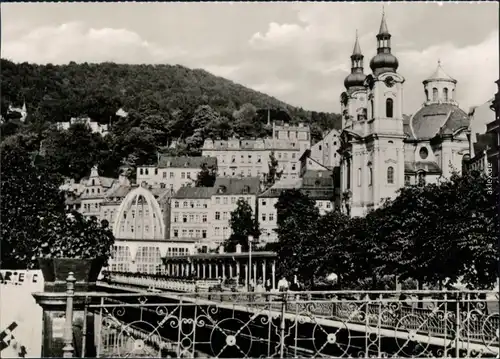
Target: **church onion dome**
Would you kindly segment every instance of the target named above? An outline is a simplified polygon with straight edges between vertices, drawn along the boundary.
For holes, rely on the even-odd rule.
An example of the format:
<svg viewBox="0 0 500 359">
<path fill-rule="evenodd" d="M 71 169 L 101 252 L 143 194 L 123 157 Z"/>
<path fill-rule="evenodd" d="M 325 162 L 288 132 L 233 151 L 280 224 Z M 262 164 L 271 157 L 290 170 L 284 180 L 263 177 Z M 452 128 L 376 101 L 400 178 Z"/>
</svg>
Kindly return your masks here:
<svg viewBox="0 0 500 359">
<path fill-rule="evenodd" d="M 345 78 L 344 83 L 346 89 L 360 88 L 364 88 L 364 81 L 366 77 L 364 73 L 363 66 L 363 60 L 364 56 L 362 54 L 361 49 L 359 43 L 358 34 L 356 30 L 356 38 L 353 50 L 351 57 L 351 73 Z"/>
<path fill-rule="evenodd" d="M 454 79 L 445 72 L 442 67 L 440 61 L 438 61 L 438 65 L 437 68 L 431 76 L 425 80 L 423 82 L 424 85 L 431 82 L 436 82 L 441 81 L 450 82 L 454 84 L 458 81 Z"/>
<path fill-rule="evenodd" d="M 455 104 L 445 103 L 436 103 L 424 106 L 413 115 L 410 122 L 410 128 L 414 138 L 422 140 L 425 139 L 430 139 L 438 135 L 451 135 L 460 128 L 469 127 L 470 123 L 470 120 L 467 114 Z"/>
<path fill-rule="evenodd" d="M 357 73 L 352 73 L 347 76 L 344 81 L 344 86 L 345 84 L 346 89 L 348 89 L 356 87 L 364 87 L 364 82 L 366 78 L 366 75 L 362 73 L 356 72 Z"/>
<path fill-rule="evenodd" d="M 399 63 L 396 57 L 390 53 L 379 53 L 374 56 L 370 62 L 370 67 L 375 75 L 378 75 L 387 72 L 396 72 L 397 68 L 399 67 Z"/>
<path fill-rule="evenodd" d="M 386 72 L 396 72 L 399 65 L 397 58 L 391 53 L 391 34 L 389 33 L 385 17 L 385 13 L 383 13 L 380 27 L 379 32 L 376 37 L 377 37 L 377 54 L 371 59 L 370 64 L 371 69 L 375 75 L 379 75 Z"/>
</svg>

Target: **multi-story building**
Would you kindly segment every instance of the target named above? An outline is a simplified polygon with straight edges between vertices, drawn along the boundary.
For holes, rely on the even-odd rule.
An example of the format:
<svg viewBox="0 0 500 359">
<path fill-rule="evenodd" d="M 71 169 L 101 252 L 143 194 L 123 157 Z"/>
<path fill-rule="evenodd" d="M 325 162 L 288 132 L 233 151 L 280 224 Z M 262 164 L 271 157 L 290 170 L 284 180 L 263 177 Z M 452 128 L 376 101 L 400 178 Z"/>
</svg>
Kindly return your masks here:
<svg viewBox="0 0 500 359">
<path fill-rule="evenodd" d="M 175 240 L 189 240 L 194 242 L 198 247 L 209 246 L 209 233 L 212 221 L 211 220 L 212 209 L 211 206 L 211 198 L 215 191 L 214 187 L 183 187 L 178 190 L 172 198 L 170 239 Z"/>
<path fill-rule="evenodd" d="M 210 239 L 217 244 L 221 244 L 230 237 L 232 232 L 230 222 L 231 214 L 237 207 L 237 201 L 241 199 L 245 200 L 250 206 L 255 217 L 256 214 L 257 196 L 260 190 L 260 179 L 256 177 L 249 177 L 247 178 L 218 178 L 214 185 L 215 192 L 211 197 L 211 205 L 212 211 L 210 219 L 211 223 Z"/>
<path fill-rule="evenodd" d="M 279 125 L 273 124 L 273 133 L 272 138 L 258 139 L 243 139 L 232 138 L 228 140 L 215 140 L 209 139 L 205 140 L 202 150 L 203 156 L 211 156 L 217 158 L 219 177 L 258 177 L 262 178 L 268 175 L 271 155 L 278 161 L 278 171 L 282 172 L 282 178 L 298 178 L 298 160 L 304 151 L 310 147 L 310 131 L 309 127 L 302 124 L 295 126 L 290 126 L 287 124 Z"/>
<path fill-rule="evenodd" d="M 469 151 L 470 155 L 464 157 L 464 165 L 467 170 L 477 170 L 485 172 L 489 176 L 494 177 L 498 177 L 499 159 L 499 150 L 500 142 L 499 125 L 500 123 L 498 110 L 499 104 L 498 105 L 500 89 L 494 97 L 482 105 L 473 107 L 469 113 L 470 121 L 470 128 L 468 136 L 469 140 Z M 497 82 L 500 88 L 500 79 Z"/>
<path fill-rule="evenodd" d="M 136 183 L 139 184 L 145 183 L 150 186 L 157 187 L 163 187 L 171 190 L 175 192 L 180 188 L 186 186 L 194 186 L 199 172 L 204 164 L 208 167 L 217 168 L 217 159 L 214 157 L 191 157 L 185 156 L 177 157 L 160 155 L 158 159 L 158 164 L 151 166 L 142 166 L 137 168 L 136 177 Z"/>
<path fill-rule="evenodd" d="M 277 227 L 277 210 L 275 206 L 281 193 L 286 190 L 295 189 L 299 190 L 315 201 L 316 206 L 321 216 L 335 209 L 335 190 L 333 172 L 310 157 L 310 152 L 308 149 L 300 159 L 301 163 L 300 179 L 283 179 L 278 181 L 270 188 L 259 195 L 258 200 L 258 214 L 259 226 L 261 230 L 260 243 L 264 245 L 267 243 L 276 242 L 278 239 L 276 231 Z"/>
<path fill-rule="evenodd" d="M 332 168 L 336 167 L 340 165 L 340 156 L 337 152 L 340 146 L 340 133 L 337 129 L 333 129 L 324 135 L 323 139 L 315 144 L 310 148 L 311 152 L 310 157 L 319 163 L 328 168 Z"/>
<path fill-rule="evenodd" d="M 397 71 L 399 64 L 397 59 L 391 52 L 391 35 L 388 30 L 384 14 L 377 37 L 377 53 L 369 63 L 373 74 L 365 75 L 363 68 L 363 58 L 357 37 L 351 59 L 352 64 L 351 71 L 344 83 L 346 90 L 341 96 L 343 123 L 341 138 L 341 189 L 344 200 L 344 210 L 353 216 L 363 216 L 370 210 L 378 208 L 385 200 L 396 197 L 399 188 L 408 184 L 436 182 L 442 177 L 447 179 L 453 171 L 461 172 L 462 158 L 468 151 L 468 143 L 466 134 L 469 123 L 468 115 L 458 107 L 455 96 L 456 80 L 447 75 L 439 62 L 435 72 L 423 82 L 425 101 L 420 109 L 412 115 L 407 123 L 403 114 L 403 85 L 405 80 Z"/>
<path fill-rule="evenodd" d="M 81 202 L 80 210 L 83 215 L 100 217 L 102 204 L 106 201 L 106 193 L 115 186 L 120 184 L 118 179 L 101 176 L 99 175 L 97 166 L 94 166 L 91 170 L 90 176 L 88 178 L 84 178 L 80 181 L 81 191 L 79 198 Z M 126 180 L 123 177 L 122 180 Z"/>
</svg>

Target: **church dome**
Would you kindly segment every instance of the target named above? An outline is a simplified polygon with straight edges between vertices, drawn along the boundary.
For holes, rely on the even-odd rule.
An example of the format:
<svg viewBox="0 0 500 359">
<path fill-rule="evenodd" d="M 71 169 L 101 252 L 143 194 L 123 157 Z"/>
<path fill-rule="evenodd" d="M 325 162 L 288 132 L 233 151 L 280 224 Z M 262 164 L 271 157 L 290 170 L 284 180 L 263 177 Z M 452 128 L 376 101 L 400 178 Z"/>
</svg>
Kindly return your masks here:
<svg viewBox="0 0 500 359">
<path fill-rule="evenodd" d="M 373 57 L 370 62 L 370 68 L 372 69 L 373 73 L 377 75 L 386 72 L 396 72 L 399 65 L 399 63 L 396 57 L 390 53 L 380 52 Z"/>
<path fill-rule="evenodd" d="M 464 127 L 468 127 L 470 122 L 468 115 L 461 109 L 457 105 L 448 103 L 432 103 L 434 104 L 425 105 L 412 116 L 410 124 L 412 135 L 417 139 L 430 139 L 439 134 L 442 135 L 451 135 L 457 130 Z"/>
<path fill-rule="evenodd" d="M 344 84 L 346 88 L 347 89 L 355 87 L 363 87 L 364 81 L 366 79 L 366 75 L 362 73 L 358 72 L 354 72 L 356 73 L 351 73 L 345 78 L 344 83 Z"/>
</svg>

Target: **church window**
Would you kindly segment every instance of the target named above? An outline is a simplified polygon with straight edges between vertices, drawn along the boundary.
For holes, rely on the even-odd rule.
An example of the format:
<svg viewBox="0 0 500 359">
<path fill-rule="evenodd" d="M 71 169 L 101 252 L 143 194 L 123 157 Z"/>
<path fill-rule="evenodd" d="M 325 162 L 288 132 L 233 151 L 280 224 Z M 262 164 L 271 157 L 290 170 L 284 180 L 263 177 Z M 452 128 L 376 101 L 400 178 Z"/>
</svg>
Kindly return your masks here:
<svg viewBox="0 0 500 359">
<path fill-rule="evenodd" d="M 419 152 L 419 156 L 420 154 L 421 159 L 425 160 L 428 156 L 428 151 L 426 147 L 422 147 Z"/>
<path fill-rule="evenodd" d="M 448 88 L 444 88 L 443 91 L 443 93 L 444 101 L 448 101 Z"/>
<path fill-rule="evenodd" d="M 433 88 L 433 101 L 437 101 L 438 97 L 438 92 L 437 88 Z"/>
<path fill-rule="evenodd" d="M 388 118 L 392 118 L 393 116 L 393 100 L 389 98 L 389 99 L 386 100 L 386 117 Z"/>
<path fill-rule="evenodd" d="M 387 183 L 390 184 L 394 184 L 394 169 L 391 165 L 387 170 Z"/>
<path fill-rule="evenodd" d="M 358 187 L 360 187 L 362 182 L 362 172 L 361 168 L 358 168 Z"/>
<path fill-rule="evenodd" d="M 424 173 L 423 171 L 418 173 L 418 182 L 419 186 L 425 186 L 426 182 L 426 176 L 425 171 Z"/>
<path fill-rule="evenodd" d="M 426 101 L 429 101 L 429 94 L 427 89 L 425 89 L 425 95 Z"/>
</svg>

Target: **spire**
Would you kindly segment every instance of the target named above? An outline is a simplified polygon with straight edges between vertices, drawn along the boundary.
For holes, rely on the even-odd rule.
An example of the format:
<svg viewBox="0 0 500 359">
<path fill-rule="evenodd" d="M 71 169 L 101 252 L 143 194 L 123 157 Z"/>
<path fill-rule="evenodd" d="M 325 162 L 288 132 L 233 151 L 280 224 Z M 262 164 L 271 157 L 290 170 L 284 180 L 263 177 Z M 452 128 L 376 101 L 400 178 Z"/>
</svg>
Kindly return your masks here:
<svg viewBox="0 0 500 359">
<path fill-rule="evenodd" d="M 382 18 L 380 27 L 378 35 L 389 35 L 388 27 L 387 26 L 385 14 L 385 10 L 383 6 Z"/>
<path fill-rule="evenodd" d="M 355 44 L 353 50 L 353 54 L 351 55 L 362 55 L 362 54 L 359 43 L 358 35 L 358 31 L 356 28 L 356 35 Z"/>
</svg>

